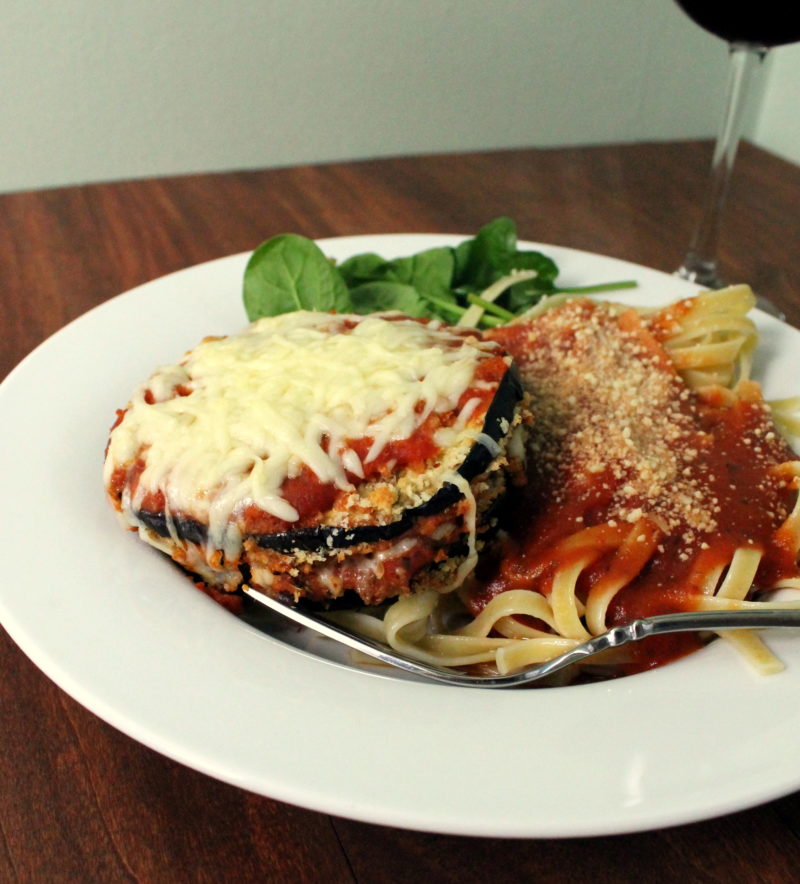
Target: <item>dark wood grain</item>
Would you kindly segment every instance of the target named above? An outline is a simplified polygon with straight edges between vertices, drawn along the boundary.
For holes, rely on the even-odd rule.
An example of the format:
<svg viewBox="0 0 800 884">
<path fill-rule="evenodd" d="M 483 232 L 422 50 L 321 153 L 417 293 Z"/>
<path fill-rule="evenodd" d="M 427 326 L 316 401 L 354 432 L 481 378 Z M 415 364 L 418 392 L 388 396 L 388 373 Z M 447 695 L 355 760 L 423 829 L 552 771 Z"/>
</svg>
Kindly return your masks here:
<svg viewBox="0 0 800 884">
<path fill-rule="evenodd" d="M 650 833 L 594 839 L 501 841 L 416 833 L 333 818 L 244 792 L 174 763 L 113 730 L 53 685 L 0 633 L 0 881 L 41 882 L 76 881 L 322 881 L 393 882 L 410 880 L 580 882 L 655 881 L 793 881 L 800 861 L 800 794 L 720 819 Z M 269 235 L 291 230 L 314 237 L 383 232 L 471 232 L 497 214 L 515 217 L 522 237 L 604 253 L 669 271 L 679 263 L 693 226 L 710 155 L 708 143 L 672 143 L 424 157 L 106 184 L 0 196 L 0 378 L 49 335 L 90 308 L 139 283 L 199 262 L 252 248 Z M 722 265 L 730 281 L 745 281 L 781 305 L 793 324 L 800 324 L 800 169 L 745 144 L 740 152 L 722 242 Z M 5 501 L 3 519 L 14 518 Z"/>
</svg>

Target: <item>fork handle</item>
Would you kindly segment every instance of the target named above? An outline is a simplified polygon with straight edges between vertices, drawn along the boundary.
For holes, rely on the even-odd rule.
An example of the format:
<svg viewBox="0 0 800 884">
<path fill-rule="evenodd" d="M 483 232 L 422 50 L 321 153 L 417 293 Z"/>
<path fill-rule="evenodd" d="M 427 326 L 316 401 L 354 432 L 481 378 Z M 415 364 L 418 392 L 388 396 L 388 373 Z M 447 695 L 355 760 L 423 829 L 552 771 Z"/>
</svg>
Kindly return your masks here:
<svg viewBox="0 0 800 884">
<path fill-rule="evenodd" d="M 624 626 L 612 628 L 606 635 L 615 637 L 609 648 L 632 641 L 637 641 L 652 635 L 694 631 L 716 631 L 725 630 L 800 626 L 800 607 L 788 608 L 755 609 L 739 610 L 683 612 L 661 615 L 635 620 Z M 618 630 L 625 635 L 616 636 Z"/>
<path fill-rule="evenodd" d="M 594 637 L 562 655 L 530 669 L 487 680 L 486 686 L 505 687 L 521 686 L 541 679 L 561 669 L 612 648 L 616 648 L 651 636 L 685 632 L 718 631 L 761 628 L 800 627 L 800 607 L 777 609 L 680 612 L 638 619 L 624 625 L 613 627 L 605 633 Z"/>
</svg>

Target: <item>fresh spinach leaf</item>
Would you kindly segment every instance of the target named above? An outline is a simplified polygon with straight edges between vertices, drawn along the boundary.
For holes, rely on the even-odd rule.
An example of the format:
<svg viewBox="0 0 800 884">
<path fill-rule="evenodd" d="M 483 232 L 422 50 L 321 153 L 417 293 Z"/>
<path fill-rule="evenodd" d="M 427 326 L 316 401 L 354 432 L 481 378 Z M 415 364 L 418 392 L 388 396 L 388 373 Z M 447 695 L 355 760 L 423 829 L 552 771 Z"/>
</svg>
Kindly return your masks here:
<svg viewBox="0 0 800 884">
<path fill-rule="evenodd" d="M 337 266 L 349 288 L 372 282 L 396 282 L 411 286 L 421 293 L 441 296 L 450 295 L 454 262 L 451 248 L 434 248 L 410 256 L 387 260 L 373 253 L 365 253 L 351 257 Z"/>
<path fill-rule="evenodd" d="M 414 287 L 403 283 L 390 281 L 376 281 L 361 284 L 350 290 L 351 311 L 360 314 L 365 314 L 388 311 L 399 311 L 413 317 L 428 317 L 433 315 L 425 301 Z"/>
<path fill-rule="evenodd" d="M 554 261 L 540 252 L 524 250 L 517 250 L 512 257 L 507 272 L 514 270 L 534 270 L 537 274 L 535 281 L 540 292 L 552 289 L 559 270 Z"/>
<path fill-rule="evenodd" d="M 264 316 L 272 316 L 297 310 L 335 311 L 346 312 L 349 306 L 348 288 L 339 271 L 313 241 L 295 234 L 283 234 L 266 241 L 255 250 L 245 269 L 243 298 L 247 315 L 251 321 Z"/>
<path fill-rule="evenodd" d="M 550 258 L 538 252 L 532 251 L 517 251 L 513 260 L 513 265 L 508 272 L 515 270 L 534 270 L 537 274 L 535 278 L 518 282 L 509 287 L 498 302 L 514 313 L 518 313 L 536 304 L 542 297 L 555 291 L 555 280 L 558 274 L 558 267 Z"/>
<path fill-rule="evenodd" d="M 474 239 L 466 239 L 451 249 L 453 257 L 454 267 L 452 280 L 453 288 L 457 288 L 466 275 L 466 269 L 468 265 L 471 251 Z"/>
<path fill-rule="evenodd" d="M 432 248 L 407 257 L 396 259 L 390 262 L 395 279 L 412 286 L 423 295 L 428 294 L 439 297 L 452 296 L 452 282 L 454 267 L 454 260 L 452 248 Z"/>
<path fill-rule="evenodd" d="M 534 279 L 524 280 L 509 287 L 497 301 L 498 305 L 516 314 L 538 302 L 543 295 L 555 292 L 555 280 L 558 274 L 558 267 L 550 258 L 537 251 L 518 249 L 516 225 L 511 219 L 503 217 L 496 219 L 483 227 L 473 239 L 465 241 L 455 248 L 455 290 L 461 299 L 484 290 L 493 283 L 517 270 L 533 270 L 538 274 Z"/>
<path fill-rule="evenodd" d="M 338 268 L 348 287 L 351 288 L 366 282 L 389 279 L 394 278 L 391 274 L 391 263 L 384 258 L 374 253 L 362 253 L 353 256 L 338 264 Z"/>
<path fill-rule="evenodd" d="M 513 266 L 513 259 L 517 251 L 517 233 L 515 224 L 510 218 L 501 217 L 482 227 L 474 238 L 460 247 L 459 262 L 459 273 L 455 281 L 454 288 L 477 292 L 487 288 L 490 284 L 509 272 Z"/>
<path fill-rule="evenodd" d="M 518 280 L 492 296 L 495 307 L 478 312 L 480 325 L 492 324 L 520 314 L 547 295 L 561 291 L 572 293 L 603 291 L 631 287 L 632 282 L 610 283 L 582 288 L 560 289 L 557 285 L 558 268 L 551 258 L 538 252 L 519 248 L 515 222 L 502 216 L 483 226 L 475 236 L 454 247 L 433 248 L 405 257 L 388 260 L 375 253 L 360 253 L 337 265 L 328 259 L 313 241 L 294 234 L 284 234 L 267 241 L 254 251 L 245 271 L 244 302 L 250 320 L 302 309 L 325 311 L 365 313 L 398 310 L 412 316 L 436 318 L 453 324 L 481 304 L 480 297 L 492 285 L 515 271 L 536 271 L 534 278 Z"/>
</svg>

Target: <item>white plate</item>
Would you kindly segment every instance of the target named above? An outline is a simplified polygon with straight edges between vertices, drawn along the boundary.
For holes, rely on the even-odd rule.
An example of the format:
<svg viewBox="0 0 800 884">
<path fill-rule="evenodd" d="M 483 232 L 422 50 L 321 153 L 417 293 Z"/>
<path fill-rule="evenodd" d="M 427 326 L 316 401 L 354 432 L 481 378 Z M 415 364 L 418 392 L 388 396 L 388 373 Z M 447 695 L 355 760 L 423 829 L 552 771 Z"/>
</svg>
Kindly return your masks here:
<svg viewBox="0 0 800 884">
<path fill-rule="evenodd" d="M 273 639 L 236 619 L 199 593 L 162 557 L 119 528 L 102 494 L 101 465 L 108 426 L 134 386 L 158 364 L 171 361 L 206 334 L 234 332 L 245 324 L 240 291 L 245 254 L 197 266 L 141 286 L 94 309 L 50 338 L 15 369 L 0 388 L 3 437 L 0 619 L 14 640 L 51 679 L 101 718 L 155 750 L 229 783 L 275 798 L 336 815 L 421 830 L 488 836 L 574 836 L 627 832 L 697 820 L 750 806 L 800 788 L 800 703 L 800 643 L 784 635 L 770 642 L 789 667 L 770 679 L 756 676 L 722 643 L 656 671 L 602 684 L 513 693 L 467 690 L 427 684 L 337 662 L 336 654 L 296 633 Z M 637 278 L 641 285 L 624 299 L 634 303 L 665 302 L 692 292 L 693 287 L 658 272 L 608 258 L 541 245 L 560 265 L 562 285 Z M 760 314 L 763 341 L 757 371 L 769 396 L 790 395 L 800 376 L 800 333 Z M 351 237 L 321 243 L 326 253 L 339 258 L 370 249 L 392 257 L 455 240 L 450 236 Z"/>
</svg>

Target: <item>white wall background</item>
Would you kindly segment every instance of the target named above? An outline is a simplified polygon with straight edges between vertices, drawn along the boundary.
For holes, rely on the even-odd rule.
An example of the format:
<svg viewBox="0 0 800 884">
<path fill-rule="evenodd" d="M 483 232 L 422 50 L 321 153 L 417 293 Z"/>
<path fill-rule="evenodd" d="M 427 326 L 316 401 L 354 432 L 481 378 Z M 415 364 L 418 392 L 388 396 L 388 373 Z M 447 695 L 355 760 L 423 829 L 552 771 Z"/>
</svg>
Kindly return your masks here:
<svg viewBox="0 0 800 884">
<path fill-rule="evenodd" d="M 762 100 L 760 101 L 755 126 L 752 133 L 754 141 L 765 148 L 795 163 L 800 164 L 800 44 L 778 48 L 773 52 L 765 78 L 766 82 Z"/>
<path fill-rule="evenodd" d="M 10 191 L 110 179 L 285 165 L 408 153 L 706 137 L 716 130 L 726 71 L 725 45 L 695 26 L 668 0 L 256 0 L 0 0 L 3 28 L 0 56 L 0 113 L 4 134 L 0 142 L 0 190 Z M 797 52 L 787 65 L 778 56 L 762 78 L 764 99 L 753 129 L 762 144 L 800 162 L 797 91 L 800 69 Z"/>
</svg>

